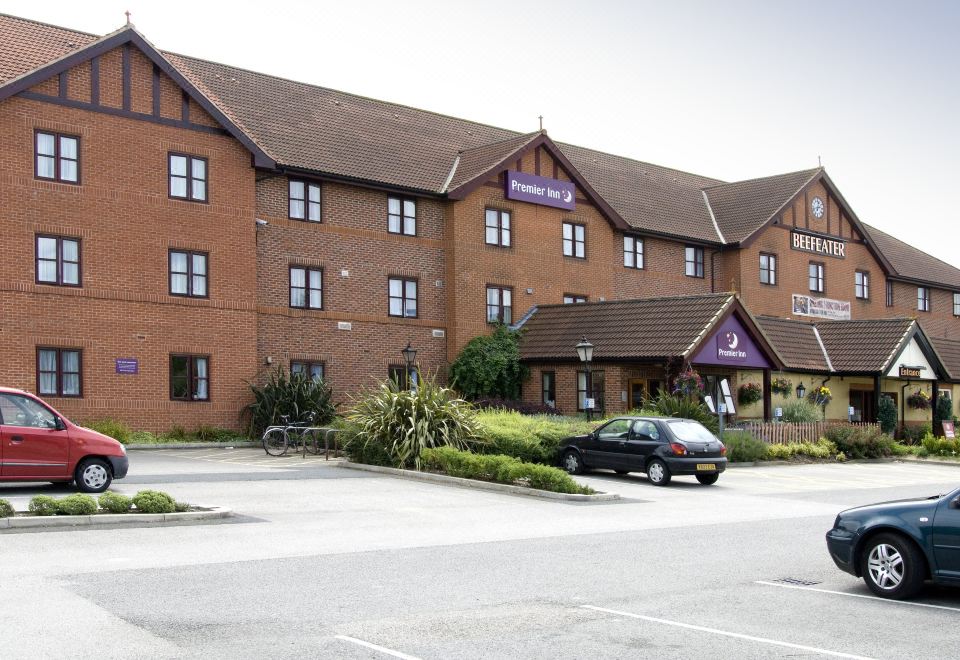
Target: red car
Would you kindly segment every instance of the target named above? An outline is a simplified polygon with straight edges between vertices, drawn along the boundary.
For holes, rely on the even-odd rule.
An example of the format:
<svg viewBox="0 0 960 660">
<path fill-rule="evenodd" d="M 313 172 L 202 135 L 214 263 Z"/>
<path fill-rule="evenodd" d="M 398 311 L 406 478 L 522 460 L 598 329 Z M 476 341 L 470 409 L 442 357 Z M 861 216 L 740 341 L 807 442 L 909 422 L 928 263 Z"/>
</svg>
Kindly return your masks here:
<svg viewBox="0 0 960 660">
<path fill-rule="evenodd" d="M 81 491 L 94 493 L 106 491 L 113 479 L 122 479 L 128 471 L 128 460 L 124 446 L 116 440 L 100 433 L 74 424 L 38 397 L 17 389 L 0 387 L 0 481 L 40 482 L 74 482 Z"/>
</svg>

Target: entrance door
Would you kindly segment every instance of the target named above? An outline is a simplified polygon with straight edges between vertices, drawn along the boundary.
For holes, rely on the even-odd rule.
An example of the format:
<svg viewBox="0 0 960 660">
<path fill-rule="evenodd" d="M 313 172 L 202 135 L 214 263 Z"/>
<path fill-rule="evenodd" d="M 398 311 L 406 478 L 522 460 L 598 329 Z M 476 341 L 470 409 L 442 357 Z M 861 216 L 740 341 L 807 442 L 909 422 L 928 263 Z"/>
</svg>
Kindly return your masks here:
<svg viewBox="0 0 960 660">
<path fill-rule="evenodd" d="M 874 391 L 858 390 L 850 390 L 849 399 L 849 406 L 854 408 L 853 422 L 869 422 L 871 423 L 876 421 L 876 408 L 874 395 Z"/>
<path fill-rule="evenodd" d="M 55 414 L 34 400 L 25 396 L 14 394 L 0 393 L 0 440 L 3 460 L 0 474 L 5 477 L 63 478 L 68 475 L 69 438 L 67 430 L 58 430 Z"/>
<path fill-rule="evenodd" d="M 629 398 L 630 408 L 634 410 L 638 410 L 642 408 L 644 401 L 647 397 L 646 381 L 642 379 L 633 379 L 629 381 Z"/>
</svg>

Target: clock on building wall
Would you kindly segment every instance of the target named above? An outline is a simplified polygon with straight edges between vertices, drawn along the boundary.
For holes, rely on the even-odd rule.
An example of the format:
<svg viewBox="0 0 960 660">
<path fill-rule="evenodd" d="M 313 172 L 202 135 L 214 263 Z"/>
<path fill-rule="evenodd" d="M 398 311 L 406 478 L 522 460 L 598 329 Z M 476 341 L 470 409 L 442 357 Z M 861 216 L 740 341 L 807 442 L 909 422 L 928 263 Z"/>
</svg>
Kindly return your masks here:
<svg viewBox="0 0 960 660">
<path fill-rule="evenodd" d="M 825 209 L 823 201 L 820 197 L 814 197 L 811 203 L 811 209 L 814 216 L 819 219 L 823 217 Z"/>
</svg>

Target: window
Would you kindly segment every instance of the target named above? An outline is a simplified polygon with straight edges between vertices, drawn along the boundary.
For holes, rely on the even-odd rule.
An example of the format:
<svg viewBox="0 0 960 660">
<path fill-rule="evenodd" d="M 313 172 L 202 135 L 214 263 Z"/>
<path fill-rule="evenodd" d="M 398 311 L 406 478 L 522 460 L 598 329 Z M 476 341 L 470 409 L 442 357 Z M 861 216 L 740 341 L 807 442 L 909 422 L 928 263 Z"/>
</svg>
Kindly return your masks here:
<svg viewBox="0 0 960 660">
<path fill-rule="evenodd" d="M 321 188 L 319 183 L 310 183 L 299 180 L 290 180 L 288 196 L 288 218 L 321 222 Z"/>
<path fill-rule="evenodd" d="M 389 379 L 398 384 L 400 388 L 405 390 L 410 389 L 416 390 L 419 381 L 418 372 L 416 365 L 411 367 L 409 373 L 409 379 L 406 365 L 390 365 L 388 371 L 388 375 Z"/>
<path fill-rule="evenodd" d="M 290 307 L 313 309 L 322 309 L 322 269 L 291 266 L 289 271 L 290 291 Z"/>
<path fill-rule="evenodd" d="M 178 198 L 201 202 L 207 202 L 207 159 L 181 154 L 170 153 L 169 158 L 169 195 L 174 198 Z"/>
<path fill-rule="evenodd" d="M 36 283 L 66 286 L 81 286 L 80 261 L 80 239 L 38 235 L 36 239 Z"/>
<path fill-rule="evenodd" d="M 824 293 L 824 264 L 817 262 L 810 262 L 808 267 L 809 281 L 809 290 L 812 292 Z"/>
<path fill-rule="evenodd" d="M 416 203 L 413 199 L 394 197 L 388 198 L 388 231 L 391 233 L 407 235 L 411 236 L 416 235 Z"/>
<path fill-rule="evenodd" d="M 891 308 L 894 304 L 894 291 L 893 282 L 887 279 L 886 284 L 886 306 Z"/>
<path fill-rule="evenodd" d="M 556 376 L 554 371 L 545 371 L 541 373 L 542 389 L 542 402 L 546 405 L 552 408 L 556 408 Z"/>
<path fill-rule="evenodd" d="M 583 296 L 574 294 L 564 294 L 563 299 L 563 304 L 570 304 L 583 303 L 587 302 L 587 296 Z"/>
<path fill-rule="evenodd" d="M 389 316 L 408 317 L 414 318 L 417 317 L 417 281 L 414 279 L 400 278 L 389 278 L 389 289 L 388 293 L 389 301 Z"/>
<path fill-rule="evenodd" d="M 608 423 L 596 431 L 598 439 L 609 440 L 627 440 L 629 436 L 632 420 L 626 419 L 616 419 Z"/>
<path fill-rule="evenodd" d="M 859 299 L 869 299 L 869 273 L 862 271 L 855 271 L 855 296 Z"/>
<path fill-rule="evenodd" d="M 691 277 L 704 278 L 704 253 L 703 248 L 697 247 L 691 247 L 689 246 L 685 248 L 685 272 L 686 276 Z"/>
<path fill-rule="evenodd" d="M 585 226 L 571 223 L 564 222 L 562 226 L 563 238 L 563 255 L 583 259 L 585 259 Z"/>
<path fill-rule="evenodd" d="M 512 323 L 512 289 L 507 287 L 487 286 L 487 323 L 501 323 L 508 324 Z"/>
<path fill-rule="evenodd" d="M 189 401 L 209 401 L 209 357 L 192 355 L 170 355 L 170 393 L 171 399 Z"/>
<path fill-rule="evenodd" d="M 624 236 L 624 266 L 629 268 L 644 269 L 644 242 L 642 238 L 630 236 Z"/>
<path fill-rule="evenodd" d="M 79 183 L 79 137 L 37 131 L 35 135 L 35 177 L 43 179 L 48 179 L 68 183 Z"/>
<path fill-rule="evenodd" d="M 917 307 L 918 311 L 931 312 L 931 296 L 929 287 L 918 287 L 917 292 Z"/>
<path fill-rule="evenodd" d="M 81 351 L 76 349 L 37 348 L 37 366 L 38 394 L 65 397 L 80 397 L 82 393 Z"/>
<path fill-rule="evenodd" d="M 291 361 L 290 368 L 291 375 L 296 374 L 302 374 L 310 378 L 315 381 L 322 381 L 325 376 L 325 366 L 323 362 L 307 361 Z"/>
<path fill-rule="evenodd" d="M 510 247 L 511 243 L 511 216 L 510 212 L 487 208 L 485 211 L 485 242 L 489 245 L 496 245 L 504 247 Z"/>
<path fill-rule="evenodd" d="M 589 379 L 592 385 L 591 389 L 590 397 L 594 399 L 594 406 L 591 410 L 603 412 L 604 408 L 604 392 L 605 384 L 603 371 L 592 371 Z M 582 371 L 577 373 L 578 393 L 578 411 L 585 411 L 585 398 L 587 398 L 587 373 Z"/>
<path fill-rule="evenodd" d="M 57 422 L 53 413 L 44 406 L 32 399 L 25 396 L 13 394 L 0 394 L 0 424 L 27 428 L 52 429 L 57 428 Z"/>
<path fill-rule="evenodd" d="M 777 281 L 777 259 L 776 255 L 765 253 L 760 253 L 759 257 L 760 277 L 760 283 L 770 285 L 776 285 Z"/>
<path fill-rule="evenodd" d="M 207 276 L 207 263 L 208 257 L 206 253 L 175 250 L 170 250 L 169 255 L 170 285 L 170 294 L 175 296 L 208 297 Z"/>
<path fill-rule="evenodd" d="M 953 293 L 953 316 L 960 316 L 960 293 Z"/>
</svg>

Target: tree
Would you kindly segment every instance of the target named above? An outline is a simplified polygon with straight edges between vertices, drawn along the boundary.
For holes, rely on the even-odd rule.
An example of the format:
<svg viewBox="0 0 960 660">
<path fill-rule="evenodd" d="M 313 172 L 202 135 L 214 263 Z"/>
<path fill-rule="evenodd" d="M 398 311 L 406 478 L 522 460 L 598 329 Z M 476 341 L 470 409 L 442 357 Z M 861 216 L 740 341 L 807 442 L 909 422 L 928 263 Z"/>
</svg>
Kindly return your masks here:
<svg viewBox="0 0 960 660">
<path fill-rule="evenodd" d="M 481 397 L 498 397 L 506 399 L 519 399 L 522 381 L 527 377 L 529 370 L 520 363 L 520 331 L 514 331 L 502 324 L 497 326 L 491 335 L 476 337 L 465 346 L 451 365 L 451 384 L 459 390 L 466 398 L 473 399 Z"/>
<path fill-rule="evenodd" d="M 953 414 L 952 399 L 941 392 L 937 397 L 936 403 L 934 409 L 934 434 L 938 436 L 942 434 L 942 427 L 941 422 L 945 421 L 949 421 L 953 419 Z"/>
<path fill-rule="evenodd" d="M 877 413 L 877 419 L 881 427 L 881 431 L 886 434 L 892 435 L 896 427 L 898 414 L 896 405 L 891 397 L 883 395 L 880 398 Z"/>
</svg>

